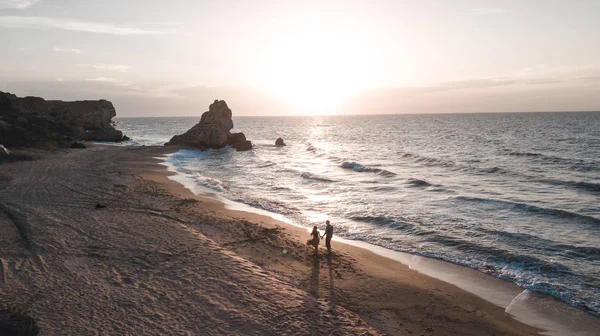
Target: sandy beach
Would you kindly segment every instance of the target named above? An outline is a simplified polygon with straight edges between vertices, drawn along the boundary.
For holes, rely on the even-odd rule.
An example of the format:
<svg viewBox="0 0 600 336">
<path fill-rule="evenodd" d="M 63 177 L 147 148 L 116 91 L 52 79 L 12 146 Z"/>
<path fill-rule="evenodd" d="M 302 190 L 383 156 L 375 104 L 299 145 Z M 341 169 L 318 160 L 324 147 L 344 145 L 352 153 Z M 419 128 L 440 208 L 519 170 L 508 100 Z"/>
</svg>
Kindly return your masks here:
<svg viewBox="0 0 600 336">
<path fill-rule="evenodd" d="M 17 307 L 36 319 L 42 335 L 478 335 L 537 335 L 540 330 L 516 321 L 500 307 L 455 286 L 412 270 L 407 266 L 364 249 L 334 241 L 334 255 L 329 259 L 323 244 L 317 257 L 304 243 L 309 236 L 306 230 L 257 214 L 226 209 L 219 201 L 194 195 L 183 186 L 168 178 L 170 174 L 157 158 L 174 148 L 94 146 L 84 150 L 63 150 L 36 153 L 38 160 L 0 164 L 0 308 Z M 97 203 L 107 207 L 96 210 Z"/>
</svg>

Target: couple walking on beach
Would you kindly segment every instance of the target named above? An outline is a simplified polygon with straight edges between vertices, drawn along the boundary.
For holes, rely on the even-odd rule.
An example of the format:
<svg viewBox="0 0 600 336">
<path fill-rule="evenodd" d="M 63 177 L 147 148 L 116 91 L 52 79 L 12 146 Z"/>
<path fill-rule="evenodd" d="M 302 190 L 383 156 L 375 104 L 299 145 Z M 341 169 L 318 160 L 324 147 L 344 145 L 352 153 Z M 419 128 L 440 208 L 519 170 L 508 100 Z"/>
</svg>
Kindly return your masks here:
<svg viewBox="0 0 600 336">
<path fill-rule="evenodd" d="M 331 254 L 331 241 L 333 234 L 333 226 L 331 225 L 329 220 L 326 220 L 326 227 L 324 235 L 319 235 L 319 233 L 316 224 L 313 228 L 311 234 L 312 238 L 307 241 L 307 245 L 315 247 L 315 252 L 318 253 L 318 246 L 321 238 L 326 237 L 326 246 L 329 254 Z"/>
</svg>

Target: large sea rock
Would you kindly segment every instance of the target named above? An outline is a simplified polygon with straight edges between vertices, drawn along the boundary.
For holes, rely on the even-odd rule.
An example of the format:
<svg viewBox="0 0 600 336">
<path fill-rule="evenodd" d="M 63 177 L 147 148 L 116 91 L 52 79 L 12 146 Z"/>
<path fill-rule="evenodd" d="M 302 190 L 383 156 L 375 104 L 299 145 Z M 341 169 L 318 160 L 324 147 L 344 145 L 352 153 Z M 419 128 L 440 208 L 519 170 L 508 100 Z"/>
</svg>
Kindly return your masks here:
<svg viewBox="0 0 600 336">
<path fill-rule="evenodd" d="M 99 141 L 118 142 L 123 138 L 122 132 L 115 129 L 112 124 L 112 118 L 116 116 L 116 112 L 112 103 L 106 100 L 66 102 L 62 101 L 48 101 L 38 97 L 28 97 L 20 98 L 13 94 L 0 92 L 0 142 L 9 147 L 45 145 L 53 145 L 74 139 Z"/>
<path fill-rule="evenodd" d="M 221 100 L 215 100 L 209 107 L 208 111 L 203 113 L 200 121 L 184 134 L 174 136 L 166 145 L 174 145 L 189 146 L 201 149 L 222 148 L 229 145 L 241 151 L 252 149 L 252 143 L 248 141 L 243 133 L 230 133 L 231 129 L 234 127 L 232 119 L 232 112 L 225 101 Z"/>
</svg>

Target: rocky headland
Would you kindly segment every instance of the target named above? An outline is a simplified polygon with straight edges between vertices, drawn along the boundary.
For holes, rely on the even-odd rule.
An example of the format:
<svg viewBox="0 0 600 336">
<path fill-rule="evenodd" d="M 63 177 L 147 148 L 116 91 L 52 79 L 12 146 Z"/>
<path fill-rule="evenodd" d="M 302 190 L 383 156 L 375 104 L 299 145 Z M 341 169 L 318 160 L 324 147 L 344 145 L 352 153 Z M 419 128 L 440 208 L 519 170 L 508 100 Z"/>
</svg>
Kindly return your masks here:
<svg viewBox="0 0 600 336">
<path fill-rule="evenodd" d="M 72 143 L 75 140 L 119 142 L 124 138 L 121 131 L 115 129 L 112 124 L 112 118 L 116 116 L 116 112 L 112 103 L 105 100 L 68 102 L 48 100 L 37 97 L 27 97 L 21 98 L 9 93 L 0 92 L 0 143 L 9 148 L 14 147 L 37 147 L 50 148 Z"/>
<path fill-rule="evenodd" d="M 222 148 L 229 145 L 240 151 L 244 151 L 252 149 L 252 143 L 248 141 L 243 133 L 230 133 L 231 129 L 233 129 L 232 112 L 224 100 L 215 100 L 209 107 L 209 111 L 204 112 L 199 123 L 194 126 L 184 134 L 174 136 L 169 142 L 164 145 L 168 146 L 175 145 L 188 146 L 203 149 L 215 149 Z"/>
</svg>

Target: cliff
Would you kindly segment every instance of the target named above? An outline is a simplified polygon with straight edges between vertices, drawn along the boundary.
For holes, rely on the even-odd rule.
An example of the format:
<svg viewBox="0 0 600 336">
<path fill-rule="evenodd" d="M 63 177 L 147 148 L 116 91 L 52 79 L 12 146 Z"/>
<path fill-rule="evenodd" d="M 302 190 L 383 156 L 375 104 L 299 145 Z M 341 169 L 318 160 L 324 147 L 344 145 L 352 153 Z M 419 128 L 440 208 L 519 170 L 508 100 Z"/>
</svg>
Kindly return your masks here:
<svg viewBox="0 0 600 336">
<path fill-rule="evenodd" d="M 116 116 L 116 111 L 111 102 L 105 100 L 65 102 L 61 101 L 48 101 L 38 97 L 28 97 L 20 98 L 13 94 L 0 92 L 0 143 L 8 147 L 49 145 L 53 146 L 76 139 L 85 140 L 119 142 L 123 139 L 123 134 L 112 126 L 112 118 Z"/>
</svg>

